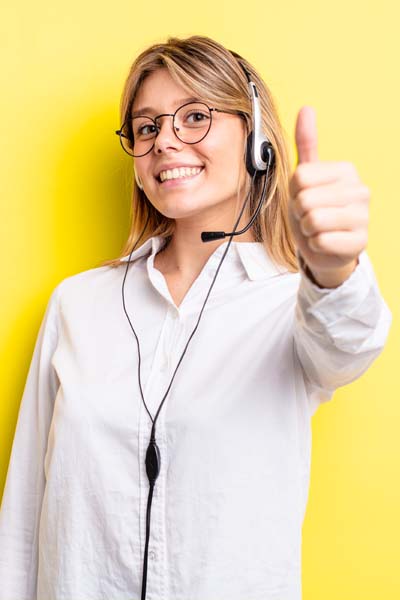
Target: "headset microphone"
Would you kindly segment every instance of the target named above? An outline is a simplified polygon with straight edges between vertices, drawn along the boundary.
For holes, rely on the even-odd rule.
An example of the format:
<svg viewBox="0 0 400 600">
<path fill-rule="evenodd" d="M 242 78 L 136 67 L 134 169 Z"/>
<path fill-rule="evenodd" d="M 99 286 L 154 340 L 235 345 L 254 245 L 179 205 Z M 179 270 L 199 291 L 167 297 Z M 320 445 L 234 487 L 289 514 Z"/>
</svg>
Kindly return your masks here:
<svg viewBox="0 0 400 600">
<path fill-rule="evenodd" d="M 250 73 L 241 65 L 245 73 L 248 82 L 252 105 L 252 130 L 248 136 L 246 148 L 246 168 L 248 173 L 254 178 L 258 175 L 266 172 L 264 185 L 259 203 L 255 212 L 249 223 L 242 230 L 231 232 L 216 231 L 214 232 L 201 232 L 201 238 L 203 242 L 212 241 L 225 238 L 227 236 L 241 235 L 249 229 L 257 217 L 260 211 L 265 198 L 266 184 L 268 177 L 270 167 L 274 164 L 275 155 L 274 150 L 270 142 L 263 132 L 262 127 L 262 120 L 260 103 L 256 85 L 251 79 Z"/>
</svg>

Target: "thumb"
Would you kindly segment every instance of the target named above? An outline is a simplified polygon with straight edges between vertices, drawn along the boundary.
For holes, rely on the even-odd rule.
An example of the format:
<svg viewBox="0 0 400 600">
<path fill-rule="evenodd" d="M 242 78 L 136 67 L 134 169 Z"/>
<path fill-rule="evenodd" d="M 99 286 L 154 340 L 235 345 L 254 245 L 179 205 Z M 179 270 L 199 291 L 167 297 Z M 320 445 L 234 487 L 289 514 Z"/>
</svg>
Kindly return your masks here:
<svg viewBox="0 0 400 600">
<path fill-rule="evenodd" d="M 296 143 L 298 154 L 298 163 L 309 162 L 314 162 L 318 161 L 318 140 L 317 135 L 316 112 L 311 106 L 303 106 L 300 110 L 297 117 L 295 135 Z"/>
</svg>

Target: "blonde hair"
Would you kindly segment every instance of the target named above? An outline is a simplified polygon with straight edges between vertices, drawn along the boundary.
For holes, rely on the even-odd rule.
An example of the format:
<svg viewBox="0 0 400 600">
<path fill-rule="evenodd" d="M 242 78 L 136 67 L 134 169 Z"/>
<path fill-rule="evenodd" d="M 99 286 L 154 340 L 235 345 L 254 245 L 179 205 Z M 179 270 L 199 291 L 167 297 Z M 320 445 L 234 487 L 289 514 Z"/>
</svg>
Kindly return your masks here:
<svg viewBox="0 0 400 600">
<path fill-rule="evenodd" d="M 220 109 L 239 111 L 244 114 L 249 132 L 251 128 L 252 108 L 247 79 L 242 66 L 249 72 L 257 88 L 261 106 L 263 129 L 275 150 L 275 167 L 270 170 L 266 202 L 254 223 L 252 229 L 255 240 L 262 243 L 272 259 L 292 272 L 299 271 L 295 248 L 295 244 L 288 218 L 290 164 L 287 143 L 272 96 L 268 88 L 251 64 L 235 52 L 229 50 L 210 38 L 202 36 L 192 36 L 185 39 L 170 37 L 166 43 L 154 44 L 142 52 L 133 63 L 125 83 L 121 99 L 120 109 L 121 123 L 125 122 L 131 112 L 133 102 L 142 83 L 148 75 L 161 68 L 166 68 L 173 79 L 183 87 L 200 98 L 204 98 Z M 102 266 L 118 266 L 122 257 L 128 255 L 141 238 L 141 244 L 153 236 L 160 236 L 171 239 L 174 229 L 174 221 L 160 213 L 150 202 L 133 177 L 133 184 L 131 208 L 131 223 L 128 237 L 119 257 L 102 262 Z M 251 190 L 251 179 L 248 175 L 249 203 L 249 214 L 253 214 L 259 200 L 264 178 L 257 177 Z"/>
</svg>

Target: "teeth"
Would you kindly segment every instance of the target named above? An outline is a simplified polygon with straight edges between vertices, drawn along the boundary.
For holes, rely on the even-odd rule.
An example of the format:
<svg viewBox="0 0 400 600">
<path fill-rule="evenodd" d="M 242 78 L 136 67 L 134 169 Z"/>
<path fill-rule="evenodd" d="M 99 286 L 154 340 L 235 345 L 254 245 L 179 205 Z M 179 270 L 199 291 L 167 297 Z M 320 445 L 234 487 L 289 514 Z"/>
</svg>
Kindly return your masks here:
<svg viewBox="0 0 400 600">
<path fill-rule="evenodd" d="M 169 169 L 161 172 L 159 176 L 162 182 L 166 180 L 176 179 L 185 177 L 189 177 L 198 174 L 203 169 L 200 167 L 182 167 L 178 168 L 175 168 L 171 170 Z"/>
</svg>

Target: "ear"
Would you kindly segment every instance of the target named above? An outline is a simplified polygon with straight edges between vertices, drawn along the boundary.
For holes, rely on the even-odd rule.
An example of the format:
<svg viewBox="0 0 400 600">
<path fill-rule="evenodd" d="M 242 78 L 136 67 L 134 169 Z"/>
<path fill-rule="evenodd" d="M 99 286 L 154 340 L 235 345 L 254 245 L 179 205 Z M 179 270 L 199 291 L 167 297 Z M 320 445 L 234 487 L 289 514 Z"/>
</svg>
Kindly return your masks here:
<svg viewBox="0 0 400 600">
<path fill-rule="evenodd" d="M 143 190 L 143 186 L 141 181 L 137 173 L 135 167 L 134 169 L 134 175 L 136 183 L 139 188 L 139 189 Z"/>
</svg>

